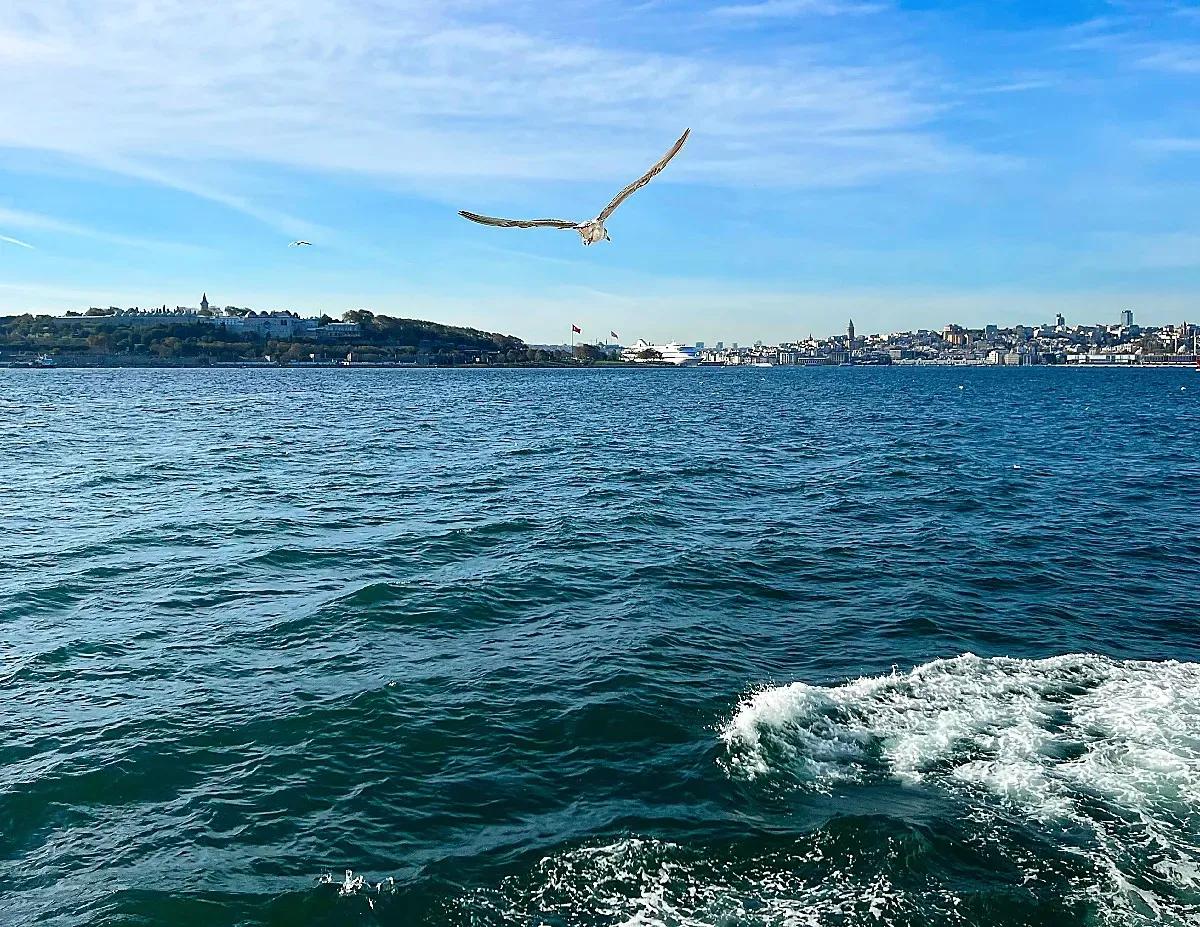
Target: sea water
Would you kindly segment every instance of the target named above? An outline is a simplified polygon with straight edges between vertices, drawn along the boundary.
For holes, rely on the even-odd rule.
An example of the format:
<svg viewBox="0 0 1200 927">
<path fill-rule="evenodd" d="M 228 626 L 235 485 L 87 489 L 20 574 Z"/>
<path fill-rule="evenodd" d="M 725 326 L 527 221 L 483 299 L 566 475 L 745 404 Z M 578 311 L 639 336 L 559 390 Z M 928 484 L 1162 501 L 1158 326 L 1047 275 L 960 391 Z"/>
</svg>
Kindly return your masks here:
<svg viewBox="0 0 1200 927">
<path fill-rule="evenodd" d="M 1200 380 L 1189 370 L 707 368 L 686 370 L 0 370 L 0 922 L 12 925 L 992 925 L 1193 924 L 1200 920 L 1200 446 Z"/>
</svg>

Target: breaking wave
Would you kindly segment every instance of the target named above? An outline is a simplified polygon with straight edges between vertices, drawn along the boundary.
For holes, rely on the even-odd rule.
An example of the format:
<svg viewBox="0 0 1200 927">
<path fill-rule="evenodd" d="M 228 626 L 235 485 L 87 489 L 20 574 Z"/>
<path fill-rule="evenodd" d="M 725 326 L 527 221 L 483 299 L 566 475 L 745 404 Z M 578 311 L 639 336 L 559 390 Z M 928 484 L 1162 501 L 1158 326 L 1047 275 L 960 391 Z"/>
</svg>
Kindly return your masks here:
<svg viewBox="0 0 1200 927">
<path fill-rule="evenodd" d="M 1200 663 L 1117 661 L 1093 655 L 1070 655 L 1041 660 L 965 656 L 920 665 L 909 673 L 862 679 L 829 688 L 798 683 L 748 694 L 720 732 L 726 748 L 721 762 L 730 777 L 768 786 L 832 793 L 835 788 L 896 782 L 944 791 L 959 800 L 979 839 L 992 839 L 1014 820 L 1036 827 L 1048 845 L 1084 860 L 1092 876 L 1075 887 L 1105 923 L 1196 923 L 1200 902 Z"/>
</svg>

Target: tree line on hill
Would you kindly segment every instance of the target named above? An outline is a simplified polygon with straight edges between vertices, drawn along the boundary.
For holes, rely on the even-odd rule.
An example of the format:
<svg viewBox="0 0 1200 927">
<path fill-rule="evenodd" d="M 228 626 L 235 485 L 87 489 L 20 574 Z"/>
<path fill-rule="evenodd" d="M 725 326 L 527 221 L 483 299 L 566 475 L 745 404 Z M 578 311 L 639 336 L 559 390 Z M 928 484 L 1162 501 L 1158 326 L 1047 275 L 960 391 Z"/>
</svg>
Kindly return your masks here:
<svg viewBox="0 0 1200 927">
<path fill-rule="evenodd" d="M 267 356 L 282 363 L 306 362 L 315 359 L 339 359 L 349 354 L 358 362 L 419 362 L 437 365 L 485 363 L 494 364 L 587 363 L 608 358 L 597 346 L 580 345 L 572 352 L 533 349 L 514 336 L 420 320 L 377 315 L 365 310 L 352 310 L 342 314 L 342 321 L 359 324 L 359 333 L 331 344 L 314 333 L 301 333 L 286 341 L 209 323 L 181 321 L 134 325 L 103 311 L 64 318 L 28 314 L 0 318 L 0 354 L 48 353 L 62 355 L 88 355 L 118 363 L 150 359 L 159 361 L 205 363 L 260 360 Z M 333 321 L 329 316 L 322 316 L 321 325 Z"/>
</svg>

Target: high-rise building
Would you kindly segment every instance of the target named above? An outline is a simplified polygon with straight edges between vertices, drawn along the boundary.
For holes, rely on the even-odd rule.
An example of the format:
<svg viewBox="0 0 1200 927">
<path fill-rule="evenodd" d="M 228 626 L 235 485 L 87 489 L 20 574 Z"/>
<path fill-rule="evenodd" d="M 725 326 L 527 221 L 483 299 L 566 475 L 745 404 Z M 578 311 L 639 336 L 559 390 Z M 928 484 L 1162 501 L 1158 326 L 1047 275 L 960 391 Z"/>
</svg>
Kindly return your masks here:
<svg viewBox="0 0 1200 927">
<path fill-rule="evenodd" d="M 1134 316 L 1132 310 L 1125 310 L 1121 312 L 1120 321 L 1121 326 L 1126 328 L 1133 327 L 1134 323 Z"/>
<path fill-rule="evenodd" d="M 850 347 L 853 348 L 855 340 L 855 327 L 852 318 L 850 318 L 848 326 L 848 339 Z"/>
<path fill-rule="evenodd" d="M 1061 313 L 1057 313 L 1055 319 L 1055 328 L 1058 330 L 1062 330 L 1066 328 L 1065 319 Z"/>
</svg>

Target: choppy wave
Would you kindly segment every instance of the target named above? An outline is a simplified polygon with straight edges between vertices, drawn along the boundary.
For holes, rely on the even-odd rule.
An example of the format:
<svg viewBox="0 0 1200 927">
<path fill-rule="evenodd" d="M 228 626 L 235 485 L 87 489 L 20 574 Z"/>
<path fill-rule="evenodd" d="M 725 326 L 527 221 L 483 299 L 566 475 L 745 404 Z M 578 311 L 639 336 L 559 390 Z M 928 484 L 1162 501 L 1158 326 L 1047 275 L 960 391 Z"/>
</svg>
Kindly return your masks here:
<svg viewBox="0 0 1200 927">
<path fill-rule="evenodd" d="M 1082 888 L 1109 918 L 1148 918 L 1147 922 L 1188 922 L 1200 913 L 1200 663 L 1116 661 L 1099 656 L 1071 655 L 1037 661 L 967 656 L 919 665 L 911 673 L 861 679 L 840 686 L 822 687 L 799 683 L 750 693 L 720 732 L 727 751 L 721 761 L 732 778 L 820 791 L 891 780 L 948 791 L 959 797 L 980 834 L 997 831 L 1013 813 L 1088 862 L 1096 879 Z"/>
<path fill-rule="evenodd" d="M 935 886 L 921 892 L 898 888 L 881 862 L 901 856 L 906 848 L 901 840 L 887 840 L 872 849 L 854 845 L 827 834 L 816 834 L 801 843 L 767 853 L 699 852 L 674 843 L 634 837 L 577 849 L 541 860 L 530 874 L 506 880 L 499 889 L 472 893 L 454 906 L 465 922 L 479 925 L 524 924 L 644 925 L 650 927 L 715 927 L 720 924 L 753 927 L 811 927 L 839 923 L 968 923 L 960 896 Z"/>
<path fill-rule="evenodd" d="M 1050 927 L 1194 919 L 1196 838 L 1191 667 L 1074 657 L 1033 664 L 964 660 L 843 687 L 764 690 L 727 717 L 746 679 L 842 680 L 965 650 L 1026 656 L 1082 652 L 1200 662 L 1192 601 L 1200 554 L 1188 477 L 1200 473 L 1200 447 L 1178 423 L 1200 391 L 1179 391 L 1181 371 L 847 369 L 699 370 L 686 371 L 0 370 L 5 461 L 0 608 L 0 917 L 3 927 L 419 925 L 873 924 Z"/>
</svg>

